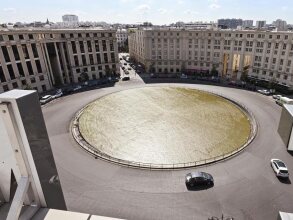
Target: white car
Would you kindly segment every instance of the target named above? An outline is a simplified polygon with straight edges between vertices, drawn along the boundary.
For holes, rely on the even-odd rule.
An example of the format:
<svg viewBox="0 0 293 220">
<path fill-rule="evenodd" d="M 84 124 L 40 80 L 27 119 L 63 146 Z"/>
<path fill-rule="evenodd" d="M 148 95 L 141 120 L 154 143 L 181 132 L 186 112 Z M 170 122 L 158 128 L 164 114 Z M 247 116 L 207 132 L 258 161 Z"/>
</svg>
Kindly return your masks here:
<svg viewBox="0 0 293 220">
<path fill-rule="evenodd" d="M 273 95 L 272 97 L 274 98 L 272 99 L 281 100 L 279 99 L 283 96 L 279 95 Z"/>
<path fill-rule="evenodd" d="M 262 90 L 257 90 L 258 92 L 264 95 L 269 95 L 272 93 L 268 90 L 264 89 Z"/>
<path fill-rule="evenodd" d="M 179 77 L 182 79 L 187 79 L 188 78 L 187 75 L 183 74 Z"/>
<path fill-rule="evenodd" d="M 287 168 L 284 162 L 278 159 L 271 159 L 271 165 L 273 169 L 276 174 L 277 177 L 287 178 L 289 177 L 289 173 Z"/>
<path fill-rule="evenodd" d="M 53 98 L 58 98 L 62 96 L 63 94 L 62 90 L 60 89 L 57 90 L 55 95 L 53 95 Z"/>
<path fill-rule="evenodd" d="M 40 103 L 43 104 L 45 104 L 51 101 L 53 98 L 51 95 L 47 95 L 43 96 L 40 100 Z"/>
</svg>

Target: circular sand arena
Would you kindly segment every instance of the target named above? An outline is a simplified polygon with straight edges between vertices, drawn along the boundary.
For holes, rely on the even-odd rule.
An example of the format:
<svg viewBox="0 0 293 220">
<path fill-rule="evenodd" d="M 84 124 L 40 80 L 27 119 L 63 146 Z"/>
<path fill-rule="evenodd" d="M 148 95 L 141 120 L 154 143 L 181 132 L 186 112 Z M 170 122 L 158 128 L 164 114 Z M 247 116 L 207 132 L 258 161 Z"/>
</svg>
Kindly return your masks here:
<svg viewBox="0 0 293 220">
<path fill-rule="evenodd" d="M 177 166 L 181 167 L 194 165 L 202 164 L 202 161 L 211 162 L 232 154 L 247 144 L 253 134 L 250 116 L 240 107 L 227 99 L 204 91 L 180 87 L 145 87 L 136 89 L 127 90 L 107 95 L 89 104 L 78 115 L 78 129 L 82 142 L 92 147 L 97 155 L 118 162 L 133 164 L 152 164 L 152 166 Z"/>
</svg>

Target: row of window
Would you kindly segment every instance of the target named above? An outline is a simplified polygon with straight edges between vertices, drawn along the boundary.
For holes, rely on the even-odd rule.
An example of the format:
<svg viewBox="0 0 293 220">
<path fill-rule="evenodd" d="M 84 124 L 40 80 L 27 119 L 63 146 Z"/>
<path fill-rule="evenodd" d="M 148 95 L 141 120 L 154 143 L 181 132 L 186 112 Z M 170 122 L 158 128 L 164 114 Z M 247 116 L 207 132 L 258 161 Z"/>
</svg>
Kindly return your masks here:
<svg viewBox="0 0 293 220">
<path fill-rule="evenodd" d="M 114 45 L 112 40 L 109 41 L 109 48 L 107 48 L 107 44 L 105 40 L 102 40 L 101 43 L 102 47 L 102 51 L 114 51 Z M 81 53 L 85 53 L 85 46 L 84 41 L 79 41 L 79 48 Z M 89 53 L 93 52 L 92 43 L 91 41 L 86 41 L 86 43 L 87 49 Z M 97 53 L 98 52 L 100 51 L 100 42 L 99 40 L 95 40 L 94 42 L 94 46 Z M 77 52 L 77 46 L 75 41 L 71 41 L 72 49 L 72 50 L 75 55 Z"/>
<path fill-rule="evenodd" d="M 225 33 L 194 33 L 190 32 L 188 35 L 191 37 L 205 36 L 212 37 L 233 37 L 235 36 L 237 38 L 254 38 L 265 39 L 267 35 L 268 39 L 282 39 L 287 40 L 289 39 L 289 35 L 285 35 L 275 34 L 274 35 L 270 34 L 269 35 L 263 34 L 243 34 L 235 33 L 237 34 Z M 152 32 L 152 36 L 180 36 L 180 33 L 178 32 Z M 183 33 L 184 35 L 184 32 Z"/>
<path fill-rule="evenodd" d="M 63 38 L 67 38 L 65 33 L 62 34 L 35 34 L 37 35 L 31 34 L 26 34 L 10 35 L 12 34 L 6 35 L 7 36 L 9 41 L 22 40 L 34 40 L 34 36 L 37 36 L 37 39 L 42 39 L 46 38 L 53 39 L 59 37 Z M 72 33 L 68 35 L 66 35 L 70 38 L 74 38 L 79 37 L 77 38 L 87 37 L 85 38 L 94 37 L 111 37 L 113 36 L 112 33 L 92 33 L 94 34 L 86 33 L 78 33 L 76 34 Z M 0 35 L 0 42 L 3 41 L 4 41 L 4 39 L 3 35 Z"/>
<path fill-rule="evenodd" d="M 12 64 L 7 64 L 9 65 L 6 65 L 8 72 L 9 76 L 11 80 L 16 79 L 15 69 L 13 68 Z M 17 63 L 16 66 L 16 72 L 18 72 L 20 77 L 25 77 L 25 75 L 22 63 Z M 26 61 L 26 65 L 29 75 L 35 75 L 32 66 L 31 61 Z M 4 73 L 3 68 L 4 67 L 0 66 L 0 81 L 2 82 L 6 82 L 7 80 Z M 35 62 L 38 74 L 43 72 L 42 69 L 41 65 L 40 60 L 35 60 Z"/>
<path fill-rule="evenodd" d="M 11 60 L 19 61 L 20 59 L 19 50 L 22 50 L 23 55 L 25 59 L 30 59 L 30 58 L 27 46 L 26 44 L 22 44 L 20 49 L 20 46 L 14 45 L 11 46 L 14 57 L 11 57 L 6 46 L 1 46 L 1 48 L 4 58 L 5 62 L 11 62 Z M 32 45 L 31 43 L 31 47 L 34 58 L 38 58 L 39 56 L 38 51 L 36 46 L 37 45 L 33 43 Z"/>
<path fill-rule="evenodd" d="M 21 88 L 25 88 L 27 86 L 27 82 L 24 80 L 20 83 L 22 83 L 22 86 L 18 86 L 20 85 L 16 82 L 13 82 L 12 84 L 12 88 L 14 89 Z M 9 91 L 9 89 L 8 85 L 3 85 L 2 87 L 4 92 Z M 47 91 L 47 88 L 45 84 L 43 84 L 42 86 L 41 84 L 42 91 Z M 38 88 L 36 87 L 31 88 L 38 91 Z"/>
</svg>

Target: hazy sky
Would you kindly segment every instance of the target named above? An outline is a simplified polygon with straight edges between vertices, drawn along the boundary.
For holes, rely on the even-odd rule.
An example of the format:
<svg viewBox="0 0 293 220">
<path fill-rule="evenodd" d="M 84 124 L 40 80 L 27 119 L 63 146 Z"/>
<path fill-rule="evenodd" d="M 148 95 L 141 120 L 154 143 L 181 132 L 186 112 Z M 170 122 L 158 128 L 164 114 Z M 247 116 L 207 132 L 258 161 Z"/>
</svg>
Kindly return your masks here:
<svg viewBox="0 0 293 220">
<path fill-rule="evenodd" d="M 62 21 L 62 15 L 67 13 L 79 15 L 79 21 L 105 21 L 111 23 L 115 22 L 126 23 L 137 23 L 145 21 L 149 21 L 155 24 L 167 24 L 179 21 L 215 21 L 219 18 L 237 18 L 259 20 L 266 20 L 270 22 L 279 18 L 285 20 L 289 23 L 293 23 L 293 0 L 25 0 L 27 1 L 19 0 L 0 0 L 1 9 L 0 10 L 0 23 L 23 21 L 21 22 L 44 21 L 48 18 L 52 22 Z"/>
</svg>

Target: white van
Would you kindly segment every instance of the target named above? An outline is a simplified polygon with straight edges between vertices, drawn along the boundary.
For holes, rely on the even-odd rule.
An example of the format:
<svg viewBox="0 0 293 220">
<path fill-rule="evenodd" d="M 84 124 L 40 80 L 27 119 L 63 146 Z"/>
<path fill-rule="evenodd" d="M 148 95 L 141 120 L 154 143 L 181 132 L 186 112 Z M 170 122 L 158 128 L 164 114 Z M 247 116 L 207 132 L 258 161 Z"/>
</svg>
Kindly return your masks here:
<svg viewBox="0 0 293 220">
<path fill-rule="evenodd" d="M 276 103 L 281 106 L 283 106 L 285 104 L 293 104 L 293 99 L 291 99 L 287 97 L 280 97 L 280 99 L 275 101 L 277 102 Z"/>
</svg>

